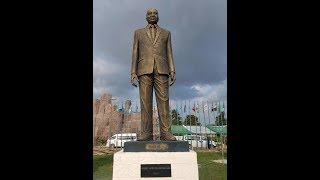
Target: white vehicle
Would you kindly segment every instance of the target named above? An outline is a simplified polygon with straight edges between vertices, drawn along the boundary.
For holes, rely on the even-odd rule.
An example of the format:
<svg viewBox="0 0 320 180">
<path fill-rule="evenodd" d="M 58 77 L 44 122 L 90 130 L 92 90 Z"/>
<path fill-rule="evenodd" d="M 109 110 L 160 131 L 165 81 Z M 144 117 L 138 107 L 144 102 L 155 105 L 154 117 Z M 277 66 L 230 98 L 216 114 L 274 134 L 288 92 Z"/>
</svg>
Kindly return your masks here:
<svg viewBox="0 0 320 180">
<path fill-rule="evenodd" d="M 212 140 L 209 140 L 210 149 L 211 148 L 215 148 L 217 145 L 215 141 L 211 139 Z"/>
<path fill-rule="evenodd" d="M 107 142 L 106 146 L 111 148 L 120 147 L 124 147 L 124 143 L 130 141 L 137 141 L 137 134 L 135 133 L 123 133 L 121 134 L 116 134 L 112 136 L 112 137 L 107 140 Z"/>
<path fill-rule="evenodd" d="M 196 147 L 201 148 L 208 148 L 208 146 L 212 147 L 216 147 L 216 143 L 212 140 L 209 141 L 209 145 L 208 142 L 208 141 L 206 137 L 205 136 L 195 135 L 184 135 L 183 138 L 184 141 L 188 141 L 189 143 L 190 149 L 192 146 L 192 148 Z"/>
</svg>

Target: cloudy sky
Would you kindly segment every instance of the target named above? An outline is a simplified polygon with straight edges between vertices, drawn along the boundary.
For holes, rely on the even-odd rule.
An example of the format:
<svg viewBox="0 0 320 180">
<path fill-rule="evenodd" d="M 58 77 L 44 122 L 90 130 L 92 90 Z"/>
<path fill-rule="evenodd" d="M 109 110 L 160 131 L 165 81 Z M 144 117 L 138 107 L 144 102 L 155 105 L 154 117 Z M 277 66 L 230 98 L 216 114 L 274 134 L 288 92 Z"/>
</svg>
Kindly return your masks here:
<svg viewBox="0 0 320 180">
<path fill-rule="evenodd" d="M 191 100 L 204 101 L 221 100 L 226 102 L 227 98 L 227 0 L 163 0 L 159 1 L 141 0 L 93 0 L 93 94 L 94 98 L 98 98 L 104 93 L 110 93 L 119 100 L 133 99 L 133 101 L 139 99 L 139 93 L 138 89 L 131 85 L 130 81 L 132 49 L 134 30 L 145 27 L 147 23 L 145 19 L 147 9 L 153 7 L 157 9 L 159 13 L 159 26 L 171 31 L 173 55 L 177 79 L 174 85 L 170 87 L 169 94 L 170 100 L 179 101 Z"/>
</svg>

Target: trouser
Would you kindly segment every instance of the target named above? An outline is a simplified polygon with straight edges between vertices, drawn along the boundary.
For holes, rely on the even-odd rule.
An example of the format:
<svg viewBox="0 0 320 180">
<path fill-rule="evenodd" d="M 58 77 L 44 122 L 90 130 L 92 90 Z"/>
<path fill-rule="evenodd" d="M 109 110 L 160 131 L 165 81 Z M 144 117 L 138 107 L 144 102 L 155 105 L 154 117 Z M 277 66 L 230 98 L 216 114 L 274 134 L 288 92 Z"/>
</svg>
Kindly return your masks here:
<svg viewBox="0 0 320 180">
<path fill-rule="evenodd" d="M 153 88 L 155 89 L 155 93 L 158 111 L 159 120 L 160 126 L 160 133 L 163 134 L 167 133 L 171 133 L 171 121 L 169 117 L 169 76 L 165 74 L 159 74 L 157 71 L 156 62 L 154 67 L 153 74 L 147 74 L 139 76 L 139 91 L 140 95 L 141 113 L 141 134 L 146 135 L 153 135 L 153 115 L 152 111 L 153 103 Z"/>
</svg>

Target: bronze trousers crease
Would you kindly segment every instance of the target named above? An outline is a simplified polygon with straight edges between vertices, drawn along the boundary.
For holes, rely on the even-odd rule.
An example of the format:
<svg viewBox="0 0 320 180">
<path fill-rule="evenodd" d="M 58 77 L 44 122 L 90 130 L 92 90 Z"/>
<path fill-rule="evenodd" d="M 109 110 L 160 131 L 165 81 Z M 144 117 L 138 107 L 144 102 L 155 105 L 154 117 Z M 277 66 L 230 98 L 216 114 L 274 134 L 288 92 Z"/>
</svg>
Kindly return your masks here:
<svg viewBox="0 0 320 180">
<path fill-rule="evenodd" d="M 152 114 L 153 100 L 153 89 L 154 87 L 158 111 L 159 120 L 160 126 L 160 130 L 161 134 L 170 133 L 171 121 L 169 117 L 169 80 L 169 76 L 165 74 L 157 74 L 156 65 L 153 74 L 148 74 L 139 76 L 139 91 L 140 95 L 141 113 L 141 133 L 151 135 L 153 134 L 153 121 L 152 117 L 153 113 Z"/>
</svg>

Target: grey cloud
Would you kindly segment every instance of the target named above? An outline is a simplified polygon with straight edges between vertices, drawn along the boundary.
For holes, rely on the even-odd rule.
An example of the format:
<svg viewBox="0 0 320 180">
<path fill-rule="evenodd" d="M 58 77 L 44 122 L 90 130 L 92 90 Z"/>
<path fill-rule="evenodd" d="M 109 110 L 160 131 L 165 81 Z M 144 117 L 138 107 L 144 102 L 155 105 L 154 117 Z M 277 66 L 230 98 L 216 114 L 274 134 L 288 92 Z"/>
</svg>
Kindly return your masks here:
<svg viewBox="0 0 320 180">
<path fill-rule="evenodd" d="M 184 99 L 198 96 L 197 92 L 189 88 L 193 85 L 198 84 L 220 84 L 226 79 L 227 73 L 227 2 L 224 0 L 204 0 L 200 1 L 188 0 L 168 0 L 160 1 L 138 0 L 107 1 L 95 0 L 94 5 L 93 47 L 94 57 L 100 57 L 107 60 L 109 56 L 121 67 L 121 71 L 105 77 L 96 75 L 95 78 L 100 79 L 105 79 L 98 85 L 108 87 L 113 95 L 118 96 L 138 96 L 135 89 L 130 83 L 131 56 L 134 30 L 140 28 L 144 27 L 147 23 L 145 19 L 146 10 L 151 7 L 157 8 L 159 12 L 159 26 L 171 31 L 172 37 L 173 53 L 177 76 L 176 84 L 170 88 L 170 97 L 177 99 Z"/>
</svg>

